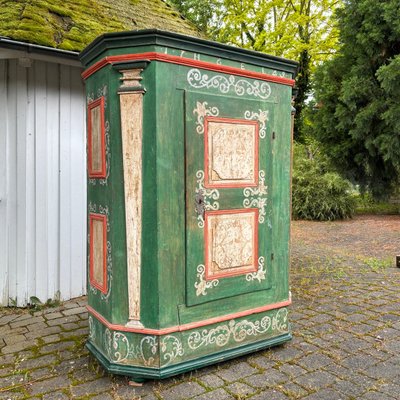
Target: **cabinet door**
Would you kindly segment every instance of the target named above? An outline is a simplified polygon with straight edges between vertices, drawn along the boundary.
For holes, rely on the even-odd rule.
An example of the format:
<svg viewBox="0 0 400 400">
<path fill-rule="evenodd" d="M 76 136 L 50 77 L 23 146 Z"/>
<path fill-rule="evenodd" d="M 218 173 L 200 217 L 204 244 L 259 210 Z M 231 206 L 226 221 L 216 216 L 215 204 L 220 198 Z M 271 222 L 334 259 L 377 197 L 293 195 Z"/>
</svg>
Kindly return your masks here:
<svg viewBox="0 0 400 400">
<path fill-rule="evenodd" d="M 269 123 L 273 117 L 273 104 L 260 101 L 232 98 L 192 92 L 185 92 L 186 178 L 186 302 L 189 306 L 260 290 L 269 289 L 272 285 L 268 271 L 271 258 L 272 206 L 271 200 L 273 159 Z"/>
</svg>

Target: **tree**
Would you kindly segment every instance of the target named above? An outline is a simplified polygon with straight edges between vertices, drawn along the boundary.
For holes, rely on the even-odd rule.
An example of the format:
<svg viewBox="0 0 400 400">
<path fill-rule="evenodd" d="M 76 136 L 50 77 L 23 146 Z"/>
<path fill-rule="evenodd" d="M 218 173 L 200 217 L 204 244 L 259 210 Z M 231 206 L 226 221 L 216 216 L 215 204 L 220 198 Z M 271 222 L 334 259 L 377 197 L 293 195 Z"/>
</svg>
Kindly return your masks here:
<svg viewBox="0 0 400 400">
<path fill-rule="evenodd" d="M 382 0 L 378 7 L 375 0 L 346 0 L 345 8 L 338 13 L 341 47 L 337 56 L 324 64 L 316 74 L 315 93 L 318 108 L 314 116 L 316 137 L 321 141 L 337 168 L 349 178 L 364 188 L 369 188 L 375 197 L 382 197 L 391 192 L 400 181 L 400 41 L 400 3 L 396 0 Z"/>
<path fill-rule="evenodd" d="M 170 0 L 187 18 L 203 27 L 213 39 L 230 44 L 296 60 L 300 63 L 296 83 L 298 93 L 295 103 L 296 111 L 295 138 L 299 139 L 302 135 L 301 131 L 302 111 L 309 92 L 311 75 L 317 65 L 334 53 L 337 44 L 338 34 L 332 16 L 335 9 L 341 4 L 341 0 L 276 0 L 272 1 L 250 0 L 206 0 L 202 1 L 186 0 Z"/>
</svg>

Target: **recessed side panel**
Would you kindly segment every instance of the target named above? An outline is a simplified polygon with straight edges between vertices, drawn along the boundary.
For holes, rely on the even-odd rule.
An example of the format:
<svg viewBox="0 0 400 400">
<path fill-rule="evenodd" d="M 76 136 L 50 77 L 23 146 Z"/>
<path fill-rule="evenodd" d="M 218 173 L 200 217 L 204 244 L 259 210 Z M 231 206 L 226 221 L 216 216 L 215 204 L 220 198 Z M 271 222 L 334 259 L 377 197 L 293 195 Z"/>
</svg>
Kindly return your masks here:
<svg viewBox="0 0 400 400">
<path fill-rule="evenodd" d="M 107 220 L 105 215 L 97 214 L 89 214 L 90 244 L 90 284 L 105 294 L 107 291 L 106 261 L 107 253 Z"/>
<path fill-rule="evenodd" d="M 206 279 L 212 279 L 245 274 L 255 272 L 258 267 L 257 259 L 258 249 L 258 209 L 250 210 L 224 210 L 205 213 L 205 239 Z"/>
<path fill-rule="evenodd" d="M 100 97 L 88 105 L 88 169 L 89 177 L 94 178 L 105 178 L 106 174 L 105 147 L 105 135 L 104 112 L 104 97 Z"/>
<path fill-rule="evenodd" d="M 258 170 L 258 125 L 257 121 L 250 121 L 234 119 L 205 117 L 205 162 L 206 166 L 205 187 L 230 187 L 235 188 L 251 186 L 257 186 Z"/>
</svg>

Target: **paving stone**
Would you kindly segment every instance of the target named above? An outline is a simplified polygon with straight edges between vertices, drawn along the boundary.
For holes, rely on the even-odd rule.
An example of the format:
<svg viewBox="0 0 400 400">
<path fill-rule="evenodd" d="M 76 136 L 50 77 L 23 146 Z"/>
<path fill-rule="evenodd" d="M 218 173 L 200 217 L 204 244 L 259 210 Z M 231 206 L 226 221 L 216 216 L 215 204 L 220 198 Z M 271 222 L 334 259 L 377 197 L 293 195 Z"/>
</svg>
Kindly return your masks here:
<svg viewBox="0 0 400 400">
<path fill-rule="evenodd" d="M 285 346 L 286 347 L 281 347 L 275 350 L 275 348 L 273 351 L 271 355 L 271 357 L 275 360 L 281 361 L 282 362 L 286 362 L 291 361 L 299 357 L 303 354 L 302 351 L 293 347 Z"/>
<path fill-rule="evenodd" d="M 397 383 L 399 382 L 393 382 L 389 383 L 384 383 L 380 385 L 377 389 L 378 390 L 381 392 L 382 392 L 397 399 L 400 399 L 400 384 Z"/>
<path fill-rule="evenodd" d="M 63 332 L 64 331 L 69 331 L 78 329 L 82 326 L 79 323 L 79 322 L 83 322 L 82 321 L 78 321 L 78 323 L 76 323 L 73 322 L 69 323 L 61 324 Z"/>
<path fill-rule="evenodd" d="M 364 371 L 366 375 L 367 375 L 375 379 L 384 379 L 389 380 L 396 377 L 400 377 L 400 366 L 399 364 L 385 363 L 381 363 L 379 364 L 368 368 Z"/>
<path fill-rule="evenodd" d="M 302 386 L 308 388 L 312 390 L 321 389 L 332 384 L 336 381 L 336 377 L 329 373 L 322 371 L 316 371 L 318 372 L 313 372 L 300 376 L 296 378 L 296 382 Z"/>
<path fill-rule="evenodd" d="M 392 400 L 394 399 L 391 395 L 390 397 L 380 392 L 370 391 L 372 392 L 365 393 L 362 397 L 363 400 Z"/>
<path fill-rule="evenodd" d="M 42 398 L 44 400 L 68 400 L 70 397 L 65 394 L 65 393 L 58 391 L 54 392 L 45 394 Z"/>
<path fill-rule="evenodd" d="M 99 379 L 88 382 L 75 386 L 71 386 L 71 391 L 74 396 L 84 396 L 90 394 L 96 394 L 108 390 L 112 388 L 112 383 L 109 377 L 104 377 Z"/>
<path fill-rule="evenodd" d="M 288 375 L 289 377 L 294 378 L 300 375 L 307 373 L 307 371 L 303 368 L 297 365 L 288 364 L 284 364 L 280 367 L 280 371 Z"/>
<path fill-rule="evenodd" d="M 256 392 L 256 389 L 255 389 L 244 383 L 240 382 L 235 382 L 225 387 L 225 389 L 238 398 L 247 396 Z"/>
<path fill-rule="evenodd" d="M 379 361 L 369 355 L 355 355 L 349 357 L 344 360 L 343 359 L 342 365 L 343 365 L 348 368 L 353 369 L 363 369 L 367 368 L 372 365 L 376 364 Z"/>
<path fill-rule="evenodd" d="M 251 396 L 251 400 L 286 400 L 290 398 L 283 393 L 275 390 L 266 390 L 252 397 Z"/>
<path fill-rule="evenodd" d="M 76 308 L 80 306 L 79 305 L 78 302 L 74 301 L 68 301 L 63 304 L 63 310 L 72 308 Z"/>
<path fill-rule="evenodd" d="M 10 323 L 10 327 L 13 329 L 17 328 L 18 327 L 26 327 L 26 326 L 35 324 L 40 322 L 44 322 L 45 321 L 43 317 L 42 316 L 38 316 L 36 317 L 32 317 L 21 320 L 17 320 L 13 322 Z"/>
<path fill-rule="evenodd" d="M 17 400 L 26 397 L 25 394 L 21 393 L 22 392 L 8 391 L 2 391 L 4 392 L 0 392 L 0 400 Z"/>
<path fill-rule="evenodd" d="M 128 377 L 114 377 L 114 381 L 113 390 L 115 394 L 117 399 L 122 400 L 130 400 L 138 398 L 139 399 L 143 397 L 148 395 L 153 394 L 153 387 L 155 386 L 155 382 L 150 381 L 143 384 L 143 386 L 139 387 L 130 386 Z"/>
<path fill-rule="evenodd" d="M 46 329 L 49 326 L 44 322 L 38 322 L 40 323 L 30 324 L 32 325 L 27 325 L 28 330 L 31 332 L 37 332 L 37 331 Z"/>
<path fill-rule="evenodd" d="M 61 338 L 59 334 L 52 334 L 54 335 L 50 335 L 43 337 L 41 337 L 41 340 L 46 344 L 52 343 L 60 341 Z"/>
<path fill-rule="evenodd" d="M 257 356 L 253 356 L 248 358 L 248 363 L 252 366 L 254 366 L 261 369 L 267 369 L 272 368 L 276 366 L 276 361 L 271 359 L 264 356 L 259 355 Z"/>
<path fill-rule="evenodd" d="M 62 325 L 63 325 L 64 330 L 67 324 L 72 323 L 80 319 L 79 318 L 79 317 L 75 315 L 70 315 L 72 316 L 69 316 L 58 318 L 52 320 L 48 320 L 47 323 L 49 326 Z"/>
<path fill-rule="evenodd" d="M 62 333 L 62 337 L 65 338 L 80 336 L 87 336 L 89 332 L 89 328 L 88 327 L 84 327 L 73 331 L 65 332 Z"/>
<path fill-rule="evenodd" d="M 216 388 L 224 385 L 224 381 L 216 375 L 214 374 L 207 374 L 209 375 L 204 375 L 199 378 L 199 379 L 202 383 L 203 384 L 210 388 Z"/>
<path fill-rule="evenodd" d="M 204 393 L 205 389 L 195 382 L 184 382 L 165 390 L 160 391 L 161 396 L 167 399 L 172 399 L 176 400 L 185 399 L 188 397 L 195 396 Z"/>
<path fill-rule="evenodd" d="M 39 382 L 36 382 L 30 385 L 30 390 L 31 395 L 41 394 L 43 393 L 52 392 L 58 390 L 62 388 L 68 388 L 71 383 L 67 376 L 58 376 L 53 378 L 43 380 Z"/>
<path fill-rule="evenodd" d="M 32 343 L 31 342 L 23 341 L 24 342 L 19 342 L 11 345 L 7 345 L 1 349 L 2 353 L 4 354 L 17 353 L 30 347 L 32 347 Z"/>
<path fill-rule="evenodd" d="M 0 327 L 6 324 L 7 324 L 12 321 L 16 320 L 18 317 L 18 315 L 16 314 L 11 314 L 9 315 L 5 315 L 0 317 Z"/>
<path fill-rule="evenodd" d="M 58 351 L 58 352 L 63 350 L 71 348 L 76 345 L 74 341 L 69 341 L 63 342 L 65 341 L 62 342 L 58 342 L 45 345 L 40 348 L 40 352 L 43 353 L 48 353 Z"/>
<path fill-rule="evenodd" d="M 19 383 L 24 382 L 25 378 L 26 377 L 22 374 L 13 374 L 8 376 L 2 377 L 0 379 L 0 388 L 7 388 L 15 385 Z"/>
<path fill-rule="evenodd" d="M 96 396 L 89 398 L 92 400 L 112 400 L 113 398 L 110 394 L 106 393 L 101 393 L 103 394 L 100 394 Z"/>
<path fill-rule="evenodd" d="M 70 372 L 71 371 L 74 371 L 72 375 L 73 380 L 76 382 L 82 383 L 86 381 L 91 381 L 100 377 L 98 375 L 93 369 L 89 367 L 87 368 L 79 369 L 71 368 Z"/>
<path fill-rule="evenodd" d="M 63 311 L 62 312 L 63 315 L 67 316 L 79 314 L 85 313 L 87 312 L 87 308 L 83 306 L 79 307 L 75 307 L 67 309 Z"/>
<path fill-rule="evenodd" d="M 6 366 L 10 364 L 14 364 L 15 360 L 15 358 L 14 354 L 6 354 L 8 355 L 0 356 L 0 368 L 4 368 Z"/>
<path fill-rule="evenodd" d="M 33 317 L 30 313 L 26 312 L 24 313 L 19 314 L 21 315 L 17 315 L 15 321 L 20 321 L 27 320 L 33 318 Z"/>
<path fill-rule="evenodd" d="M 32 369 L 41 367 L 46 366 L 50 366 L 56 363 L 57 361 L 57 357 L 52 354 L 51 354 L 43 356 L 24 360 L 19 363 L 19 368 L 22 369 Z"/>
<path fill-rule="evenodd" d="M 341 343 L 340 346 L 342 350 L 347 350 L 353 354 L 370 346 L 366 341 L 354 337 L 349 340 L 346 340 Z"/>
<path fill-rule="evenodd" d="M 44 367 L 46 368 L 41 368 L 27 371 L 29 372 L 29 380 L 37 380 L 43 378 L 49 379 L 50 377 L 54 376 L 54 372 L 53 374 L 50 367 Z"/>
<path fill-rule="evenodd" d="M 14 334 L 16 335 L 11 335 L 4 337 L 5 344 L 8 345 L 12 345 L 19 342 L 24 341 L 26 341 L 26 337 L 22 334 Z"/>
<path fill-rule="evenodd" d="M 51 312 L 53 313 L 49 313 L 45 314 L 45 319 L 47 320 L 51 320 L 59 318 L 62 318 L 63 316 L 64 315 L 60 312 Z"/>
<path fill-rule="evenodd" d="M 220 389 L 214 390 L 200 395 L 193 398 L 195 400 L 230 400 L 235 398 L 223 389 L 221 387 Z M 144 398 L 147 399 L 147 397 Z"/>
<path fill-rule="evenodd" d="M 88 312 L 83 312 L 85 313 L 80 313 L 79 316 L 82 320 L 88 320 L 89 315 Z"/>
<path fill-rule="evenodd" d="M 357 399 L 361 399 L 362 394 L 365 392 L 365 388 L 347 380 L 338 380 L 331 388 L 346 396 L 352 398 Z"/>
<path fill-rule="evenodd" d="M 40 338 L 38 337 L 42 338 L 49 335 L 54 334 L 60 333 L 62 330 L 60 326 L 50 326 L 52 327 L 47 327 L 41 330 L 33 331 L 26 333 L 25 336 L 28 340 L 31 339 Z"/>
<path fill-rule="evenodd" d="M 273 386 L 285 382 L 287 379 L 287 375 L 283 374 L 283 373 L 276 370 L 268 370 L 262 373 L 250 376 L 245 379 L 245 382 L 255 387 L 259 388 L 263 388 Z"/>
<path fill-rule="evenodd" d="M 312 344 L 305 342 L 301 342 L 300 345 L 300 349 L 303 353 L 313 353 L 318 351 L 318 347 Z"/>
<path fill-rule="evenodd" d="M 297 363 L 305 369 L 312 371 L 319 369 L 320 369 L 333 362 L 333 360 L 323 354 L 317 353 L 313 354 L 311 354 L 304 357 L 299 360 L 297 360 Z"/>
<path fill-rule="evenodd" d="M 284 393 L 286 393 L 291 398 L 298 399 L 303 397 L 307 395 L 308 393 L 305 389 L 293 382 L 288 382 L 282 385 L 282 389 L 284 389 Z"/>
<path fill-rule="evenodd" d="M 14 370 L 14 368 L 10 367 L 1 367 L 0 370 L 0 377 L 2 377 L 12 374 L 12 373 Z"/>
<path fill-rule="evenodd" d="M 241 363 L 234 364 L 227 368 L 216 372 L 219 377 L 228 382 L 232 382 L 243 378 L 259 372 L 257 369 L 252 367 L 248 364 L 244 362 L 239 362 Z"/>
<path fill-rule="evenodd" d="M 302 400 L 344 400 L 347 398 L 343 396 L 343 394 L 331 389 L 324 389 L 322 390 L 317 392 L 303 398 Z"/>
</svg>

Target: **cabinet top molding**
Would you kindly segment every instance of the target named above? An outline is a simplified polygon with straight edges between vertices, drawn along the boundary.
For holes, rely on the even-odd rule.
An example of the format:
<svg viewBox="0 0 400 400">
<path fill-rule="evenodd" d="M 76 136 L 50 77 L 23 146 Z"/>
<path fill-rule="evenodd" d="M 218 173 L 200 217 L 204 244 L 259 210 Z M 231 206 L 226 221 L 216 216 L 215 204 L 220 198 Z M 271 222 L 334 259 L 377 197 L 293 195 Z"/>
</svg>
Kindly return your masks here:
<svg viewBox="0 0 400 400">
<path fill-rule="evenodd" d="M 256 72 L 260 75 L 270 75 L 267 73 L 263 73 L 262 69 L 272 70 L 277 73 L 270 74 L 273 78 L 282 77 L 291 81 L 296 75 L 298 63 L 294 61 L 254 51 L 194 37 L 160 30 L 150 29 L 146 30 L 131 31 L 103 34 L 96 39 L 79 54 L 83 65 L 87 68 L 83 74 L 84 79 L 104 66 L 113 62 L 114 57 L 124 56 L 115 61 L 126 61 L 135 60 L 136 58 L 127 58 L 127 56 L 138 56 L 152 60 L 169 62 L 208 69 L 206 65 L 197 65 L 205 63 L 218 66 L 223 73 L 225 68 L 235 68 L 246 72 Z M 154 54 L 153 58 L 147 55 Z M 228 70 L 227 73 L 235 73 Z M 254 77 L 258 79 L 264 78 Z"/>
</svg>

